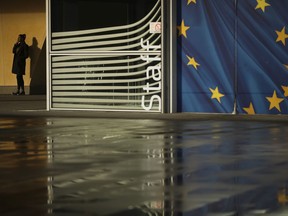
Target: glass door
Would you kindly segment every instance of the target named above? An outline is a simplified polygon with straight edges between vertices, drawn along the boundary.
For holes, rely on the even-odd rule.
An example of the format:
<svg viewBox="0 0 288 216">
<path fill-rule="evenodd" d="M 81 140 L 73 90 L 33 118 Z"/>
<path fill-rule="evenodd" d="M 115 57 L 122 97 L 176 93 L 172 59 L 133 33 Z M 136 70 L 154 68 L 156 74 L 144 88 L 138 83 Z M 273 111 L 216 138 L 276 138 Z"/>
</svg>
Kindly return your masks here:
<svg viewBox="0 0 288 216">
<path fill-rule="evenodd" d="M 162 73 L 162 20 L 161 0 L 140 0 L 134 1 L 122 0 L 117 2 L 110 0 L 50 0 L 48 5 L 49 9 L 49 28 L 48 32 L 49 42 L 49 62 L 50 98 L 49 103 L 50 109 L 76 109 L 145 111 L 162 112 Z"/>
</svg>

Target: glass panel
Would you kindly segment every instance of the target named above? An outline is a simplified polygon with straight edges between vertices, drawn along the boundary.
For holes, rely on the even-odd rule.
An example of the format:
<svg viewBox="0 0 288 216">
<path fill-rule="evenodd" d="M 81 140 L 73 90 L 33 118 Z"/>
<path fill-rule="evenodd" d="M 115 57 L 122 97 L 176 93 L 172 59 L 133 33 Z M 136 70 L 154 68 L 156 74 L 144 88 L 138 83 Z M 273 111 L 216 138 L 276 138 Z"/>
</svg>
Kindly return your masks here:
<svg viewBox="0 0 288 216">
<path fill-rule="evenodd" d="M 108 27 L 124 25 L 130 24 L 138 21 L 146 16 L 152 9 L 157 1 L 158 0 L 133 0 L 135 1 L 127 0 L 58 0 L 51 0 L 51 7 L 52 11 L 51 16 L 52 26 L 52 32 L 58 32 L 73 31 Z"/>
<path fill-rule="evenodd" d="M 99 109 L 137 110 L 156 111 L 161 111 L 161 67 L 160 60 L 160 55 L 91 55 L 87 56 L 79 55 L 72 55 L 68 56 L 56 56 L 52 57 L 52 108 L 63 108 L 67 109 L 71 108 Z"/>
<path fill-rule="evenodd" d="M 130 110 L 155 111 L 160 112 L 162 108 L 161 94 L 162 90 L 161 45 L 161 0 L 138 0 L 134 1 L 122 0 L 117 1 L 105 0 L 51 0 L 51 47 L 50 51 L 51 67 L 51 109 L 75 109 Z"/>
</svg>

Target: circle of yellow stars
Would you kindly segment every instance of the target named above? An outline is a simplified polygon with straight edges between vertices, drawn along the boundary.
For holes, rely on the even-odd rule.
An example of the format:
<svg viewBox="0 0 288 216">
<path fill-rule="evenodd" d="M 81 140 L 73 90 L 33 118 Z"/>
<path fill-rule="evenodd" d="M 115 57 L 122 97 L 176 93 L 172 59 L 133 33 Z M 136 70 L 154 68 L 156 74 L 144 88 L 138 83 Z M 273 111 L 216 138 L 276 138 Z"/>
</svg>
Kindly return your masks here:
<svg viewBox="0 0 288 216">
<path fill-rule="evenodd" d="M 273 93 L 272 97 L 266 97 L 270 104 L 269 106 L 269 110 L 276 109 L 280 112 L 281 112 L 280 103 L 284 101 L 284 98 L 279 98 L 277 95 L 276 90 L 274 90 Z M 249 107 L 244 107 L 243 110 L 248 114 L 255 114 L 255 112 L 254 107 L 252 101 L 249 105 Z M 287 97 L 288 95 L 288 86 L 282 86 L 282 88 L 284 92 L 284 96 Z"/>
<path fill-rule="evenodd" d="M 274 89 L 273 95 L 270 97 L 266 97 L 266 98 L 269 102 L 270 103 L 269 110 L 276 109 L 280 112 L 281 112 L 280 103 L 284 101 L 284 99 L 278 97 L 276 92 Z M 286 45 L 286 39 L 288 38 L 288 34 L 286 32 L 286 27 L 284 26 L 280 31 L 276 30 L 275 31 L 277 35 L 276 42 L 281 42 L 285 47 Z M 187 32 L 190 28 L 190 26 L 186 26 L 184 20 L 182 19 L 181 23 L 178 27 L 177 25 L 178 32 L 178 36 L 183 36 L 187 39 Z M 225 95 L 219 92 L 218 86 L 214 88 L 216 89 L 209 88 L 212 94 L 211 99 L 216 99 L 220 104 L 221 102 L 221 98 L 225 96 Z M 272 6 L 266 1 L 268 0 L 256 0 L 257 4 L 255 8 L 255 10 L 261 9 L 264 13 L 266 9 L 266 7 Z M 191 57 L 187 55 L 186 56 L 189 60 L 187 64 L 192 66 L 197 70 L 200 65 L 196 60 L 195 57 Z M 243 110 L 248 114 L 255 114 L 255 110 L 252 102 L 251 101 L 248 107 L 243 107 Z M 284 96 L 288 98 L 288 86 L 281 86 L 284 92 Z M 192 3 L 196 4 L 196 0 L 187 0 L 187 5 L 191 4 Z M 284 64 L 284 68 L 288 69 L 288 65 Z"/>
<path fill-rule="evenodd" d="M 269 110 L 276 109 L 280 112 L 281 112 L 280 103 L 284 101 L 284 98 L 278 97 L 275 89 L 273 92 L 273 95 L 270 97 L 266 97 L 266 101 L 267 99 L 270 104 L 269 106 Z M 276 42 L 279 42 L 286 46 L 286 39 L 288 38 L 288 34 L 286 32 L 286 27 L 284 26 L 281 30 L 277 30 L 275 31 L 277 35 Z M 261 9 L 264 13 L 266 8 L 266 7 L 271 6 L 270 4 L 266 2 L 268 0 L 256 0 L 257 2 L 255 9 Z M 243 110 L 248 114 L 255 114 L 255 110 L 252 102 L 250 102 L 249 107 L 244 107 Z M 283 89 L 284 93 L 284 97 L 288 97 L 288 86 L 283 86 L 282 84 L 281 88 Z M 286 64 L 284 64 L 284 66 L 287 70 L 288 69 L 288 65 Z"/>
</svg>

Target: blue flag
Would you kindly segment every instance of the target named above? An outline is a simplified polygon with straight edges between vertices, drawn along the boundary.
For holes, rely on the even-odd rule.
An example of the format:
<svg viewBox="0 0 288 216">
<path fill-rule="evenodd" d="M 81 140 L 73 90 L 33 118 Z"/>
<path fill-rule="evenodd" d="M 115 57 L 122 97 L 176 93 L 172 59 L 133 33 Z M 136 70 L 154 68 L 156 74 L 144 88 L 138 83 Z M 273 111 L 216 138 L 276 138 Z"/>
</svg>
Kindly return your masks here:
<svg viewBox="0 0 288 216">
<path fill-rule="evenodd" d="M 240 0 L 178 0 L 178 62 L 178 94 L 179 102 L 178 111 L 185 112 L 224 113 L 264 114 L 269 113 L 274 114 L 287 113 L 288 79 L 288 60 L 286 42 L 288 30 L 288 19 L 287 14 L 288 0 Z"/>
<path fill-rule="evenodd" d="M 288 114 L 287 105 L 288 87 L 288 72 L 287 68 L 288 62 L 288 57 L 286 41 L 288 30 L 288 19 L 287 14 L 288 4 L 288 0 L 279 0 L 275 1 L 269 0 L 256 0 L 250 1 L 247 0 L 243 1 L 238 1 L 237 13 L 238 17 L 237 58 L 237 81 L 238 86 L 237 95 L 237 109 L 239 113 L 258 114 Z"/>
<path fill-rule="evenodd" d="M 235 11 L 234 0 L 209 1 L 197 0 L 198 1 L 180 0 L 178 7 L 178 62 L 179 82 L 178 109 L 182 112 L 198 112 L 221 113 L 233 113 L 235 90 L 234 82 L 235 78 L 234 70 L 235 50 L 234 46 L 235 30 Z"/>
</svg>

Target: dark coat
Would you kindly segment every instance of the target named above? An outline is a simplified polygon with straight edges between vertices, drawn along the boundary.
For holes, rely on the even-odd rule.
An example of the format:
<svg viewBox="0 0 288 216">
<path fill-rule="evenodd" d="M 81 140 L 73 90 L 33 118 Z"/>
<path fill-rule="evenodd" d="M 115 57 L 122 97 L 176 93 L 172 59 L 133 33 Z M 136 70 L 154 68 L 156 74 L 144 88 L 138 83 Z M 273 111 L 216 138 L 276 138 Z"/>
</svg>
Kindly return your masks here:
<svg viewBox="0 0 288 216">
<path fill-rule="evenodd" d="M 14 55 L 12 69 L 12 73 L 21 75 L 25 75 L 26 61 L 29 55 L 28 52 L 29 52 L 29 48 L 27 44 L 24 42 L 20 42 L 22 43 L 18 43 L 13 46 L 13 51 Z"/>
</svg>

